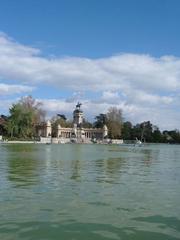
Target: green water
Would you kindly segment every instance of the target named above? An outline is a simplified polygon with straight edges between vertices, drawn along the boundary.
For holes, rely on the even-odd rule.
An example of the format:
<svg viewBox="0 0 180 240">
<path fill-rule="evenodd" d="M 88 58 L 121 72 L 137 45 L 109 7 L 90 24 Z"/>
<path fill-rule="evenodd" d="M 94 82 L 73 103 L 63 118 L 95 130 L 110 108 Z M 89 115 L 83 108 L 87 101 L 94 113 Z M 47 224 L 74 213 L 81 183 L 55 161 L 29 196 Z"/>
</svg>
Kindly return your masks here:
<svg viewBox="0 0 180 240">
<path fill-rule="evenodd" d="M 27 145 L 0 144 L 0 240 L 54 240 L 58 239 L 67 240 L 108 240 L 112 239 L 135 240 L 171 240 L 180 239 L 180 145 L 148 145 L 144 147 L 128 147 L 105 145 L 47 145 L 33 144 Z"/>
</svg>

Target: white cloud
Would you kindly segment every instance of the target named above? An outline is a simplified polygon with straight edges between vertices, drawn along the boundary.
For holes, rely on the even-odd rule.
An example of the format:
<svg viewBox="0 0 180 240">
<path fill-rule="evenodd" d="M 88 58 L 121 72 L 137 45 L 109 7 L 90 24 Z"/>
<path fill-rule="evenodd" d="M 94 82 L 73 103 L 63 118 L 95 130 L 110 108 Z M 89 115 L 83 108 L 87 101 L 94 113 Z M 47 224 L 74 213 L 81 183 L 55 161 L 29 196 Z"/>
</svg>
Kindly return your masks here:
<svg viewBox="0 0 180 240">
<path fill-rule="evenodd" d="M 9 36 L 2 32 L 0 32 L 0 52 L 3 56 L 16 57 L 30 57 L 34 55 L 36 55 L 40 53 L 40 50 L 38 49 L 33 48 L 25 46 L 16 42 L 11 38 Z"/>
<path fill-rule="evenodd" d="M 171 96 L 166 96 L 162 95 L 154 94 L 149 93 L 142 90 L 136 90 L 128 89 L 130 90 L 126 92 L 126 98 L 127 98 L 129 103 L 135 103 L 141 105 L 155 105 L 159 105 L 167 107 L 167 105 L 172 104 L 174 100 L 175 99 Z"/>
<path fill-rule="evenodd" d="M 118 92 L 112 91 L 104 91 L 102 94 L 102 96 L 100 100 L 102 102 L 103 102 L 114 104 L 118 104 L 116 103 L 120 101 L 120 97 Z"/>
<path fill-rule="evenodd" d="M 3 113 L 3 114 L 7 114 L 8 116 L 9 112 L 8 114 L 9 109 L 12 105 L 13 102 L 15 102 L 11 99 L 5 99 L 7 100 L 4 99 L 0 101 L 0 112 L 1 110 L 0 115 Z"/>
<path fill-rule="evenodd" d="M 31 92 L 34 90 L 34 87 L 22 85 L 12 85 L 1 83 L 0 84 L 0 96 L 4 96 L 8 95 L 17 94 Z"/>
<path fill-rule="evenodd" d="M 59 111 L 70 112 L 74 105 L 74 101 L 79 98 L 84 100 L 84 109 L 89 111 L 93 115 L 106 111 L 109 106 L 114 105 L 122 108 L 126 117 L 130 118 L 134 122 L 148 118 L 161 126 L 169 125 L 180 128 L 179 122 L 180 116 L 178 109 L 179 103 L 178 103 L 180 87 L 180 58 L 172 56 L 164 56 L 156 58 L 149 55 L 131 54 L 121 54 L 111 57 L 95 59 L 70 57 L 64 57 L 54 58 L 42 57 L 40 50 L 16 42 L 1 32 L 0 37 L 0 79 L 4 81 L 0 86 L 3 94 L 19 93 L 33 91 L 30 86 L 39 86 L 43 83 L 57 88 L 61 91 L 68 90 L 76 92 L 73 96 L 67 99 L 56 100 L 58 99 L 43 100 L 47 109 L 52 112 Z M 84 94 L 86 91 L 99 93 L 100 97 L 95 99 L 92 97 L 87 98 Z M 4 82 L 10 80 L 15 80 L 19 85 L 6 86 Z M 169 116 L 165 117 L 165 112 L 169 112 Z M 43 97 L 46 98 L 45 92 Z"/>
<path fill-rule="evenodd" d="M 81 100 L 84 96 L 85 95 L 84 92 L 80 91 L 76 92 L 74 92 L 72 96 L 66 99 L 67 100 L 65 101 L 70 103 L 80 101 L 80 98 Z"/>
<path fill-rule="evenodd" d="M 148 55 L 128 54 L 122 54 L 106 58 L 98 59 L 78 58 L 72 57 L 48 59 L 39 55 L 40 50 L 24 46 L 1 34 L 0 37 L 0 76 L 6 79 L 13 79 L 34 84 L 45 83 L 52 84 L 60 88 L 71 89 L 78 91 L 90 90 L 95 91 L 125 91 L 130 88 L 141 89 L 148 91 L 159 91 L 160 88 L 163 91 L 175 91 L 180 89 L 180 59 L 174 57 L 166 56 L 159 58 L 154 58 Z"/>
</svg>

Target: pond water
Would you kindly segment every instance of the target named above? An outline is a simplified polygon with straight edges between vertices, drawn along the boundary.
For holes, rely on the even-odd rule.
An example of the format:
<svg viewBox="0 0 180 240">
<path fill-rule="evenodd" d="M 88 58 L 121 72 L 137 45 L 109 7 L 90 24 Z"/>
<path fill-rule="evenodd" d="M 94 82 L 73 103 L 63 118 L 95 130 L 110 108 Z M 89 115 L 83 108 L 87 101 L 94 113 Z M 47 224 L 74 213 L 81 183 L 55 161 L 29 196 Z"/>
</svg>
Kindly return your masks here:
<svg viewBox="0 0 180 240">
<path fill-rule="evenodd" d="M 58 239 L 67 240 L 108 240 L 112 239 L 133 240 L 171 240 L 180 239 L 180 145 L 146 145 L 142 147 L 126 147 L 115 145 L 84 145 L 72 144 L 52 145 L 30 144 L 0 144 L 0 240 L 54 240 Z"/>
</svg>

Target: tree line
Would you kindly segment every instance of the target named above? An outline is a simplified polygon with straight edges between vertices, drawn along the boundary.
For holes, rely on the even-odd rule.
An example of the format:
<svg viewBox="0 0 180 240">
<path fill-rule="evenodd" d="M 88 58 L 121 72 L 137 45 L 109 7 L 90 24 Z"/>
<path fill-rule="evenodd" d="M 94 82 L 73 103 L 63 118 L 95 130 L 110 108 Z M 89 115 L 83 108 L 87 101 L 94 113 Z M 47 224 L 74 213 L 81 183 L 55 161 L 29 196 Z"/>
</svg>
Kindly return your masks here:
<svg viewBox="0 0 180 240">
<path fill-rule="evenodd" d="M 105 124 L 107 125 L 109 132 L 109 137 L 113 139 L 117 138 L 115 139 L 121 138 L 125 141 L 130 141 L 138 139 L 142 141 L 142 142 L 161 143 L 180 143 L 180 131 L 176 129 L 168 131 L 169 130 L 160 131 L 160 130 L 157 126 L 152 124 L 150 121 L 144 121 L 144 122 L 133 125 L 130 121 L 124 121 L 123 118 L 121 109 L 115 108 L 117 107 L 111 107 L 106 114 L 100 114 L 96 116 L 96 120 L 94 124 L 95 127 L 101 127 Z"/>
<path fill-rule="evenodd" d="M 129 141 L 133 140 L 138 139 L 144 142 L 165 143 L 180 143 L 180 131 L 176 129 L 169 131 L 168 130 L 160 131 L 160 129 L 149 121 L 145 121 L 134 125 L 129 121 L 124 121 L 123 117 L 122 110 L 115 107 L 110 107 L 106 113 L 101 113 L 95 117 L 95 122 L 90 122 L 84 119 L 82 127 L 87 128 L 101 128 L 106 124 L 108 128 L 108 138 L 113 139 L 122 139 L 125 141 Z M 16 103 L 9 108 L 9 116 L 1 115 L 0 120 L 0 134 L 7 138 L 12 139 L 33 139 L 36 135 L 36 129 L 37 125 L 45 121 L 45 117 L 46 113 L 42 108 L 42 103 L 37 101 L 30 96 L 22 98 Z M 52 117 L 51 122 L 54 130 L 59 123 L 63 127 L 72 127 L 74 123 L 70 120 L 68 120 L 64 114 L 57 114 L 56 116 Z M 52 132 L 52 135 L 55 135 L 55 132 Z"/>
<path fill-rule="evenodd" d="M 136 137 L 142 141 L 146 142 L 159 143 L 180 143 L 180 131 L 176 129 L 174 130 L 168 130 L 160 131 L 160 130 L 157 126 L 152 124 L 150 121 L 146 121 L 141 123 L 139 123 L 133 126 L 133 125 L 131 122 L 127 121 L 123 123 L 122 130 L 122 138 L 125 140 L 131 139 L 135 139 Z"/>
</svg>

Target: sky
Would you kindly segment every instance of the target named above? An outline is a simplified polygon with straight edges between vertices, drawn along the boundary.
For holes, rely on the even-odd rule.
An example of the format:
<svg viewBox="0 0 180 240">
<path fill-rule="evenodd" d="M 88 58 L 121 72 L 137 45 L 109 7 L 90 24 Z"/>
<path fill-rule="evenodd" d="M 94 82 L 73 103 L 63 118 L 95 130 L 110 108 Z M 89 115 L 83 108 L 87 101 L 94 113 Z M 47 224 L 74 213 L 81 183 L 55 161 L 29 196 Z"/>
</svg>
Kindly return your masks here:
<svg viewBox="0 0 180 240">
<path fill-rule="evenodd" d="M 0 0 L 0 114 L 8 114 L 9 107 L 23 96 L 32 95 L 37 101 L 41 101 L 47 113 L 47 118 L 60 113 L 72 118 L 72 112 L 77 102 L 81 101 L 86 119 L 93 121 L 95 116 L 101 113 L 106 113 L 109 108 L 114 106 L 123 110 L 124 121 L 130 121 L 134 124 L 149 120 L 161 129 L 180 129 L 180 1 L 176 0 L 53 0 Z"/>
</svg>

